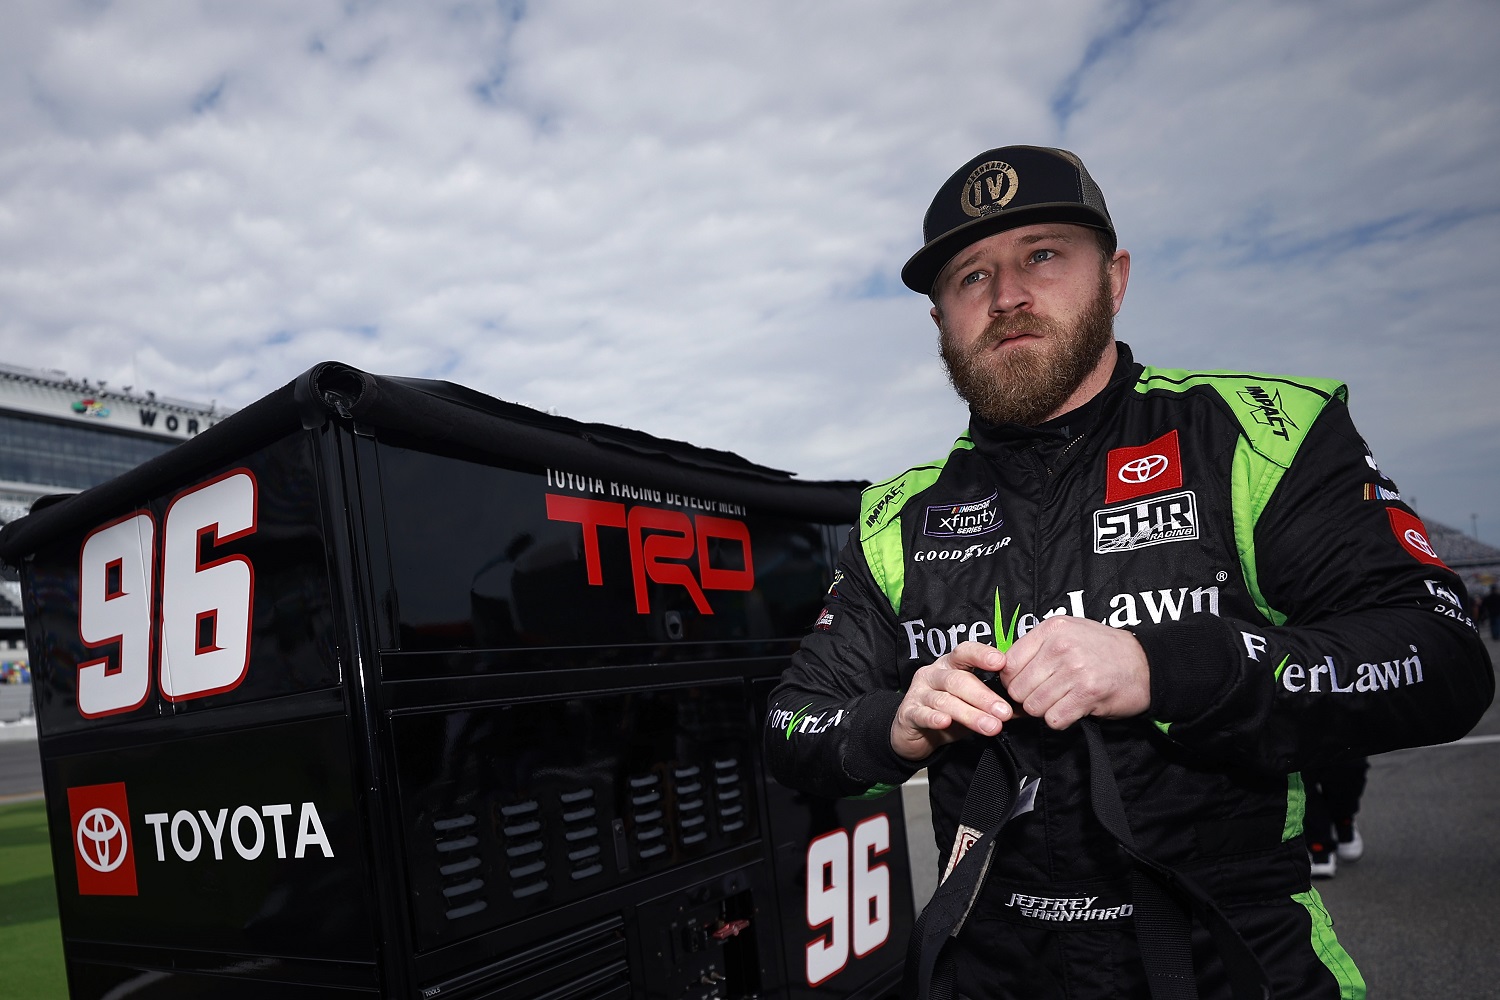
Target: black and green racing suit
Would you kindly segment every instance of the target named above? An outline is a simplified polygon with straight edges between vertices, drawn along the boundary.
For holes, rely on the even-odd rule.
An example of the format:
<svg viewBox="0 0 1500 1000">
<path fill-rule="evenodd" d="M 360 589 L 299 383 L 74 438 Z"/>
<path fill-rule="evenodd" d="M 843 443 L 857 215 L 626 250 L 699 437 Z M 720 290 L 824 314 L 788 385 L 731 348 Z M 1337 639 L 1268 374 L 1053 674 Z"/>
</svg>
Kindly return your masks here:
<svg viewBox="0 0 1500 1000">
<path fill-rule="evenodd" d="M 1110 385 L 1083 407 L 1035 428 L 973 422 L 946 457 L 869 488 L 823 611 L 771 698 L 765 744 L 776 779 L 806 792 L 834 796 L 879 795 L 926 766 L 940 864 L 951 864 L 962 806 L 985 740 L 964 739 L 919 762 L 899 759 L 889 741 L 894 713 L 913 672 L 967 639 L 1005 645 L 1051 615 L 1074 615 L 1133 631 L 1147 654 L 1151 672 L 1151 710 L 1138 719 L 1098 722 L 1138 849 L 1203 885 L 1260 961 L 1278 997 L 1363 997 L 1365 987 L 1309 881 L 1299 769 L 1329 760 L 1457 739 L 1473 726 L 1493 698 L 1493 671 L 1458 577 L 1433 554 L 1422 524 L 1379 468 L 1349 418 L 1344 386 L 1327 380 L 1145 368 L 1122 345 Z M 1146 996 L 1132 923 L 1126 859 L 1090 809 L 1089 757 L 1078 725 L 1058 732 L 1021 715 L 1004 733 L 1032 798 L 1001 828 L 981 894 L 950 946 L 956 994 L 974 999 Z M 1191 948 L 1202 997 L 1228 996 L 1225 972 L 1203 928 L 1194 928 Z"/>
</svg>

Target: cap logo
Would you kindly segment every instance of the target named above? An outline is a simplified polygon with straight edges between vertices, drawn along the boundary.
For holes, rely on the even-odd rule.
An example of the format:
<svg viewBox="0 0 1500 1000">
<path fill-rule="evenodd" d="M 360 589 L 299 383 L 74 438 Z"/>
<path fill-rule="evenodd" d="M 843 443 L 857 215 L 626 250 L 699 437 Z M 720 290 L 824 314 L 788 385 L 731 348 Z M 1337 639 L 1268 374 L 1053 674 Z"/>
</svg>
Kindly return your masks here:
<svg viewBox="0 0 1500 1000">
<path fill-rule="evenodd" d="M 1006 162 L 994 160 L 979 165 L 969 176 L 961 194 L 961 202 L 964 212 L 971 217 L 980 218 L 1005 208 L 1015 196 L 1018 188 L 1018 179 L 1015 169 Z"/>
</svg>

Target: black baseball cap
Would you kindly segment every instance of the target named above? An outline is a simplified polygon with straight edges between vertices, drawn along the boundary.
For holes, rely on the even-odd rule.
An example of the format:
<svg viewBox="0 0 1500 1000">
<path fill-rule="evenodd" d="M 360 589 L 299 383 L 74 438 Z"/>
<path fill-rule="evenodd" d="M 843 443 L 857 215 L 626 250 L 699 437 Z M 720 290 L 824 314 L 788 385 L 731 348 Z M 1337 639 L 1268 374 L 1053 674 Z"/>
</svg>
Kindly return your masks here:
<svg viewBox="0 0 1500 1000">
<path fill-rule="evenodd" d="M 1063 149 L 1022 145 L 991 149 L 976 156 L 950 176 L 936 194 L 923 220 L 924 246 L 902 267 L 901 278 L 909 288 L 928 296 L 941 269 L 964 248 L 995 233 L 1042 222 L 1066 222 L 1092 227 L 1116 236 L 1102 193 L 1076 154 Z"/>
</svg>

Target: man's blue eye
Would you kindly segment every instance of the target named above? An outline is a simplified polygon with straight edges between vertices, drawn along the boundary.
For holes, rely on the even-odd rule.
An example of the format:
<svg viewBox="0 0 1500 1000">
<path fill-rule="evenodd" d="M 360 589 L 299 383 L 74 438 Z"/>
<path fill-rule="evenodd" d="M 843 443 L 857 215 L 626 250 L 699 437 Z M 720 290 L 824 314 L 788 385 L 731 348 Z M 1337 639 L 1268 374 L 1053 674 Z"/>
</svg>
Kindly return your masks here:
<svg viewBox="0 0 1500 1000">
<path fill-rule="evenodd" d="M 977 271 L 966 274 L 962 280 L 962 284 L 966 285 L 971 284 L 978 280 L 982 276 L 982 272 Z"/>
<path fill-rule="evenodd" d="M 1032 258 L 1033 260 L 1038 262 L 1050 259 L 1055 256 L 1055 252 L 1050 250 L 1038 250 L 1033 253 Z"/>
</svg>

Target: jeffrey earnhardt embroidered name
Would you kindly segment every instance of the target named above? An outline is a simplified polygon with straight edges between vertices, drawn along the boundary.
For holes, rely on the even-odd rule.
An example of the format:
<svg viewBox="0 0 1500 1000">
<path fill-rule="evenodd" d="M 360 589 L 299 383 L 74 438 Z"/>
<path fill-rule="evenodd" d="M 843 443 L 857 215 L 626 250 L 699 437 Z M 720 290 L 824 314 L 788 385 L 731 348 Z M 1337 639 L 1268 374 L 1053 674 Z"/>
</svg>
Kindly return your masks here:
<svg viewBox="0 0 1500 1000">
<path fill-rule="evenodd" d="M 1108 920 L 1131 916 L 1134 905 L 1128 904 L 1105 908 L 1094 908 L 1093 904 L 1098 900 L 1099 896 L 1052 898 L 1013 893 L 1006 905 L 1017 909 L 1021 915 L 1032 919 L 1063 922 Z"/>
</svg>

